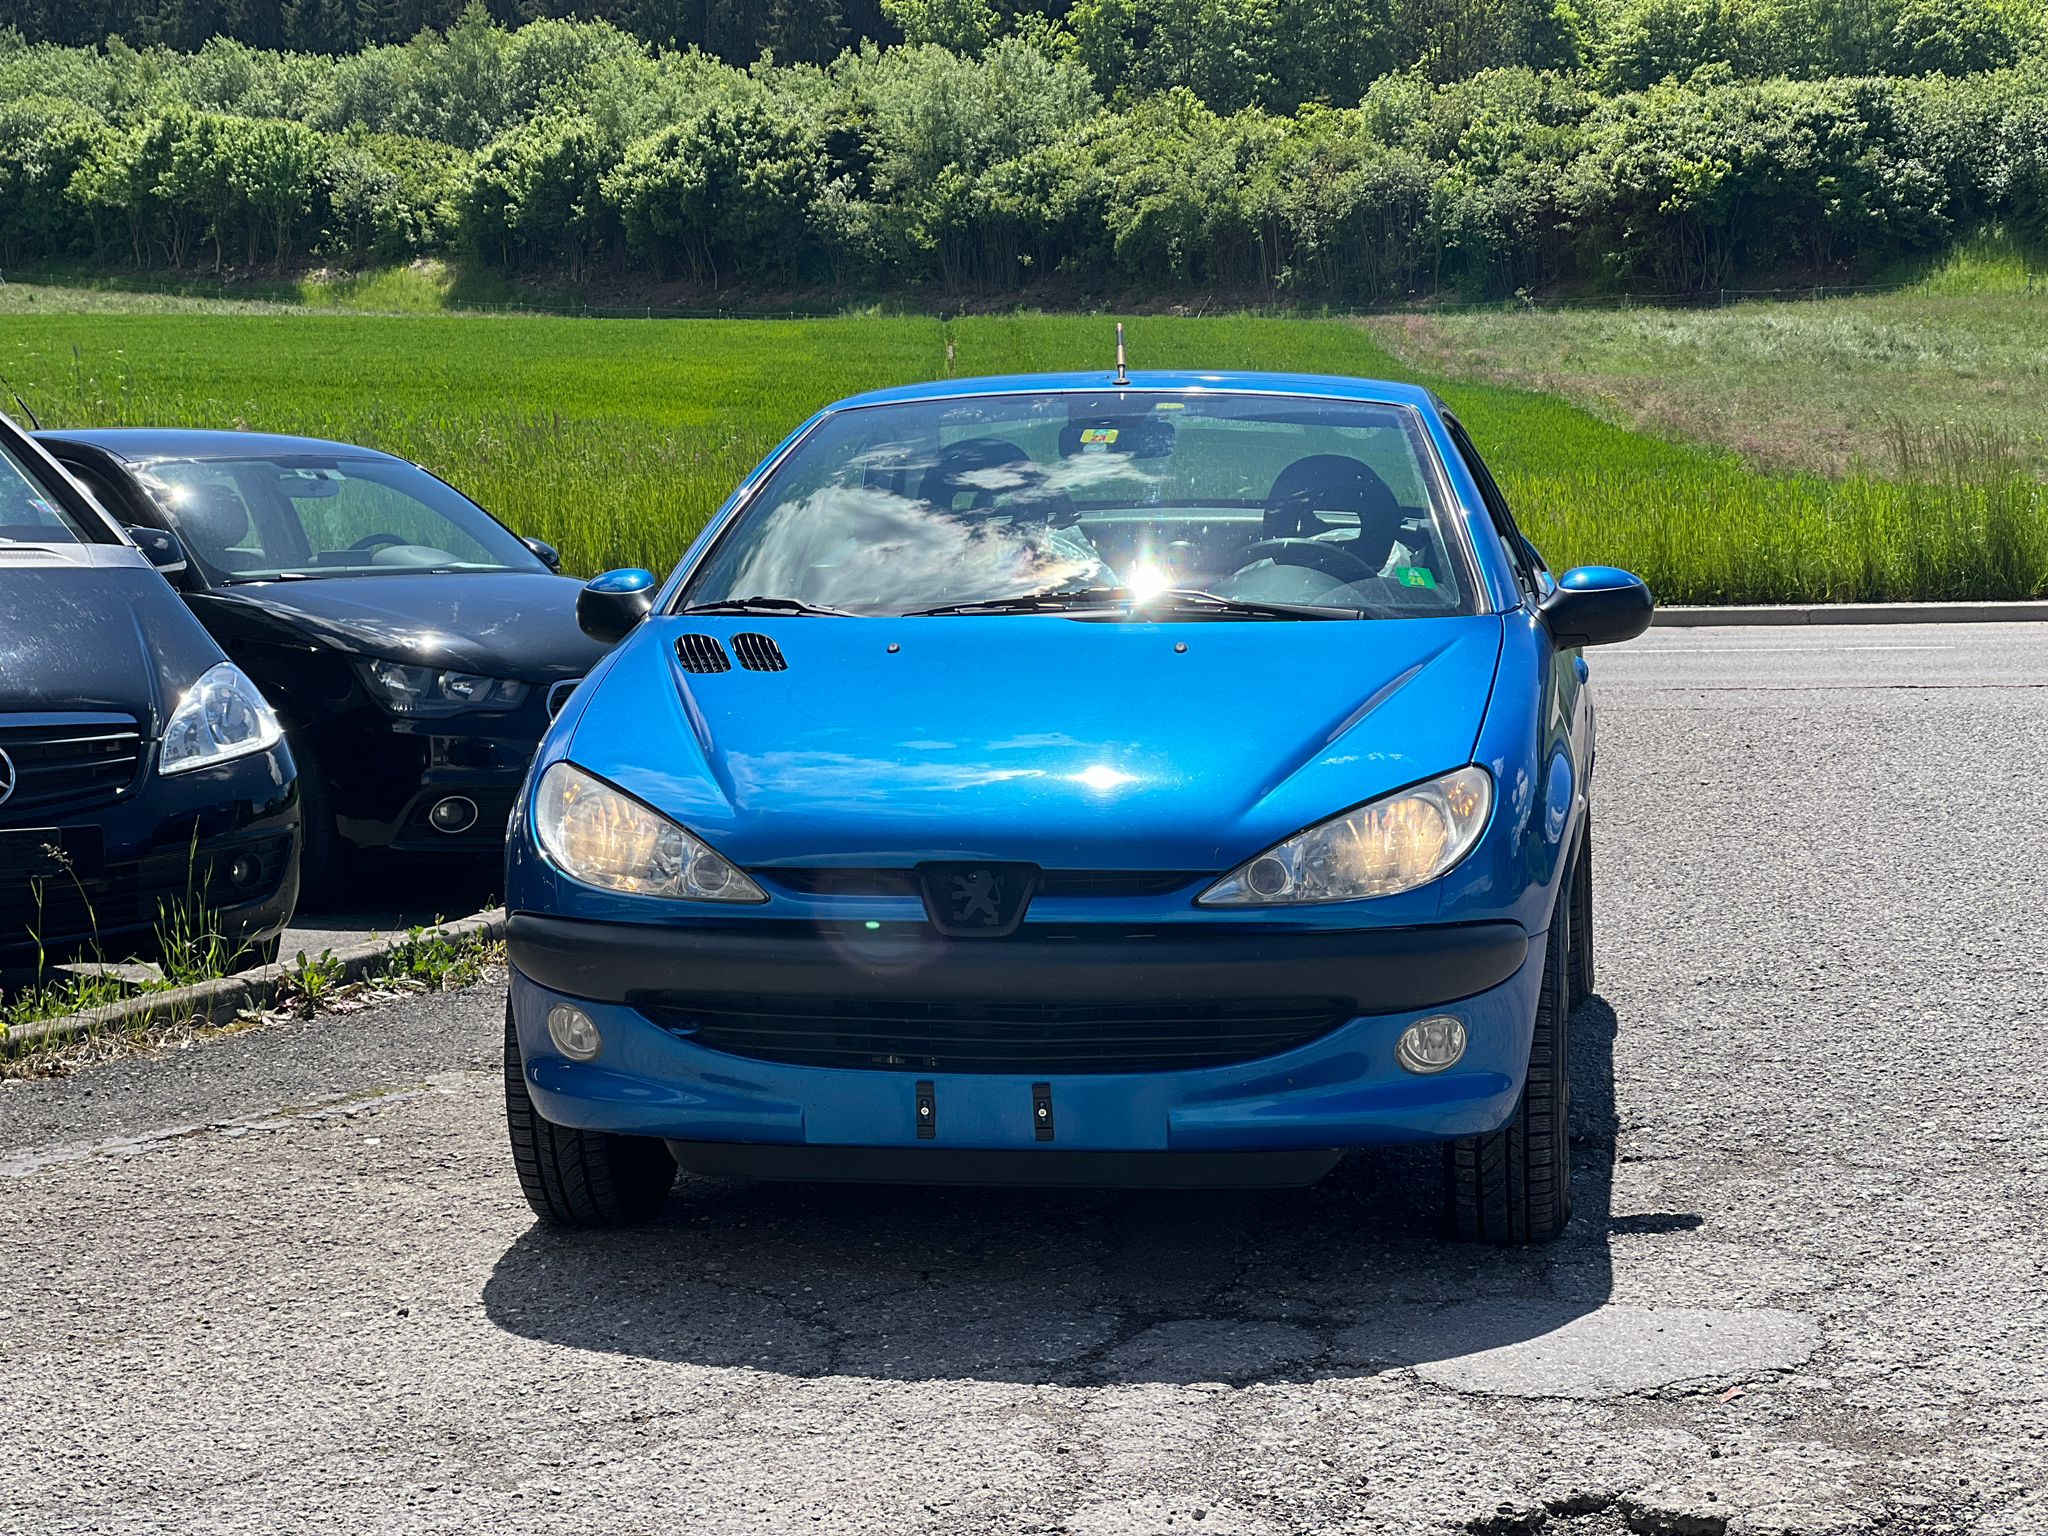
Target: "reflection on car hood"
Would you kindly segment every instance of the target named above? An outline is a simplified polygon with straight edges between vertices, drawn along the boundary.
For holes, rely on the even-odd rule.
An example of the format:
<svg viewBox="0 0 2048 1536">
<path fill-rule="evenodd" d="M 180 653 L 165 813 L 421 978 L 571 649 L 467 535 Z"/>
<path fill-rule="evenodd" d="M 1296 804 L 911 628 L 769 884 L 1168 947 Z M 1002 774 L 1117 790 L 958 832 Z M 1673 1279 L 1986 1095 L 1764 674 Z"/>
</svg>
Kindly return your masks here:
<svg viewBox="0 0 2048 1536">
<path fill-rule="evenodd" d="M 465 572 L 440 575 L 419 573 L 315 578 L 236 585 L 220 591 L 212 600 L 265 619 L 304 638 L 351 654 L 384 657 L 536 682 L 584 675 L 606 649 L 581 632 L 574 613 L 579 584 L 571 578 L 538 573 Z"/>
<path fill-rule="evenodd" d="M 0 713 L 86 712 L 130 715 L 142 722 L 147 735 L 159 734 L 166 711 L 200 675 L 225 657 L 163 579 L 135 549 L 124 545 L 0 546 Z"/>
<path fill-rule="evenodd" d="M 577 724 L 568 755 L 689 825 L 743 865 L 899 863 L 938 857 L 1030 860 L 1050 867 L 1218 870 L 1333 813 L 1470 760 L 1499 657 L 1501 622 L 1489 616 L 1403 621 L 1126 624 L 1031 616 L 902 620 L 660 618 L 630 639 Z M 688 673 L 676 662 L 675 638 L 688 632 L 728 638 L 749 629 L 773 634 L 788 670 Z"/>
</svg>

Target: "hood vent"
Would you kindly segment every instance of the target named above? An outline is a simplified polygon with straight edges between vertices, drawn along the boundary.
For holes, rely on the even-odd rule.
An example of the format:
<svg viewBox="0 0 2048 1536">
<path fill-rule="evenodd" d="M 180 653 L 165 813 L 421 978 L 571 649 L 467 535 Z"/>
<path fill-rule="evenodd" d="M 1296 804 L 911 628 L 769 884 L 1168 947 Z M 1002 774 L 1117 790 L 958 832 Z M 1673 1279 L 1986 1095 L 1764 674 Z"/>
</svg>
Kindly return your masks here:
<svg viewBox="0 0 2048 1536">
<path fill-rule="evenodd" d="M 691 673 L 721 673 L 731 670 L 731 661 L 717 639 L 709 635 L 700 633 L 686 633 L 678 637 L 676 644 L 677 655 L 684 670 Z"/>
<path fill-rule="evenodd" d="M 768 635 L 756 632 L 740 632 L 731 637 L 733 648 L 743 668 L 761 672 L 778 672 L 787 670 L 787 662 L 776 641 Z"/>
</svg>

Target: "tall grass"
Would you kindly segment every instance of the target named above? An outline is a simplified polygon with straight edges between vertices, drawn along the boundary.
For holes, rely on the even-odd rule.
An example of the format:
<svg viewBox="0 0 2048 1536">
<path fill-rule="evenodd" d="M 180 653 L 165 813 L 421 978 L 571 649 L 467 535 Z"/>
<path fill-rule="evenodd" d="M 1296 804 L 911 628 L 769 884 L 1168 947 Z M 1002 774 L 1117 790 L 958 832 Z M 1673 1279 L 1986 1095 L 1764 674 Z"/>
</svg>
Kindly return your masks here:
<svg viewBox="0 0 2048 1536">
<path fill-rule="evenodd" d="M 809 321 L 604 321 L 537 317 L 389 318 L 341 314 L 69 314 L 16 310 L 0 333 L 0 375 L 50 424 L 169 424 L 278 429 L 370 443 L 421 461 L 467 491 L 519 531 L 552 541 L 579 573 L 627 563 L 665 570 L 745 471 L 817 405 L 862 389 L 953 374 L 1108 368 L 1111 319 L 1027 314 L 959 320 L 872 316 Z M 1929 431 L 1882 473 L 1840 478 L 1755 472 L 1732 453 L 1631 432 L 1543 392 L 1487 385 L 1440 383 L 1501 476 L 1530 532 L 1555 566 L 1602 561 L 1639 570 L 1666 602 L 1767 602 L 2030 597 L 2048 590 L 2048 500 L 2012 454 L 1969 450 L 1962 436 Z M 1242 316 L 1129 319 L 1135 367 L 1256 368 L 1415 378 L 1358 326 L 1343 321 Z"/>
</svg>

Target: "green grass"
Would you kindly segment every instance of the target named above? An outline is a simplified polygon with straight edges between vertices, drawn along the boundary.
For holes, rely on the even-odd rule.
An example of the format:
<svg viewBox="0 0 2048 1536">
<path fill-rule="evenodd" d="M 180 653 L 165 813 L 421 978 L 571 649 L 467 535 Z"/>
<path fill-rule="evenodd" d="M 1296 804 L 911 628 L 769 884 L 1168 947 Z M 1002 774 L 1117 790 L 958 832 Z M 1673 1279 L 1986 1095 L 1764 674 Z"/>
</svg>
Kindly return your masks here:
<svg viewBox="0 0 2048 1536">
<path fill-rule="evenodd" d="M 577 572 L 630 563 L 666 569 L 745 470 L 817 405 L 864 388 L 942 376 L 1107 366 L 1112 319 L 1028 314 L 955 320 L 865 315 L 825 320 L 645 321 L 466 315 L 383 316 L 267 310 L 169 312 L 151 298 L 120 314 L 103 290 L 76 302 L 46 290 L 27 303 L 13 286 L 0 291 L 0 376 L 50 424 L 186 424 L 300 431 L 375 444 L 416 458 L 470 492 L 514 527 L 557 543 Z M 1607 561 L 1641 570 L 1666 602 L 1773 601 L 2030 596 L 2048 588 L 2048 506 L 2004 437 L 1906 430 L 1916 479 L 1759 472 L 1728 449 L 1675 442 L 1615 423 L 1550 394 L 1477 381 L 1440 384 L 1502 476 L 1531 533 L 1555 564 Z M 1283 369 L 1440 380 L 1444 361 L 1398 362 L 1367 327 L 1350 321 L 1246 316 L 1128 319 L 1136 365 Z M 2016 394 L 2045 364 L 2008 350 L 1996 360 Z"/>
</svg>

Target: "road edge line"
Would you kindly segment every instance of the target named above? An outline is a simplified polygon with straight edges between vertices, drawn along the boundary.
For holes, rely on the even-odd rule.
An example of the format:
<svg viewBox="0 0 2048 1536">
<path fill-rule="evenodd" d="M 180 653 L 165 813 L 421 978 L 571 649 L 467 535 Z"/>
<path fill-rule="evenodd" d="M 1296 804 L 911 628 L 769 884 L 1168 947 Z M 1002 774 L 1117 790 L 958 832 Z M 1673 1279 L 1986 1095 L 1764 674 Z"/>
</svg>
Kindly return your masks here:
<svg viewBox="0 0 2048 1536">
<path fill-rule="evenodd" d="M 1654 627 L 1768 626 L 1870 624 L 2048 622 L 2048 600 L 2018 601 L 1754 605 L 1658 607 L 1652 617 Z"/>
</svg>

